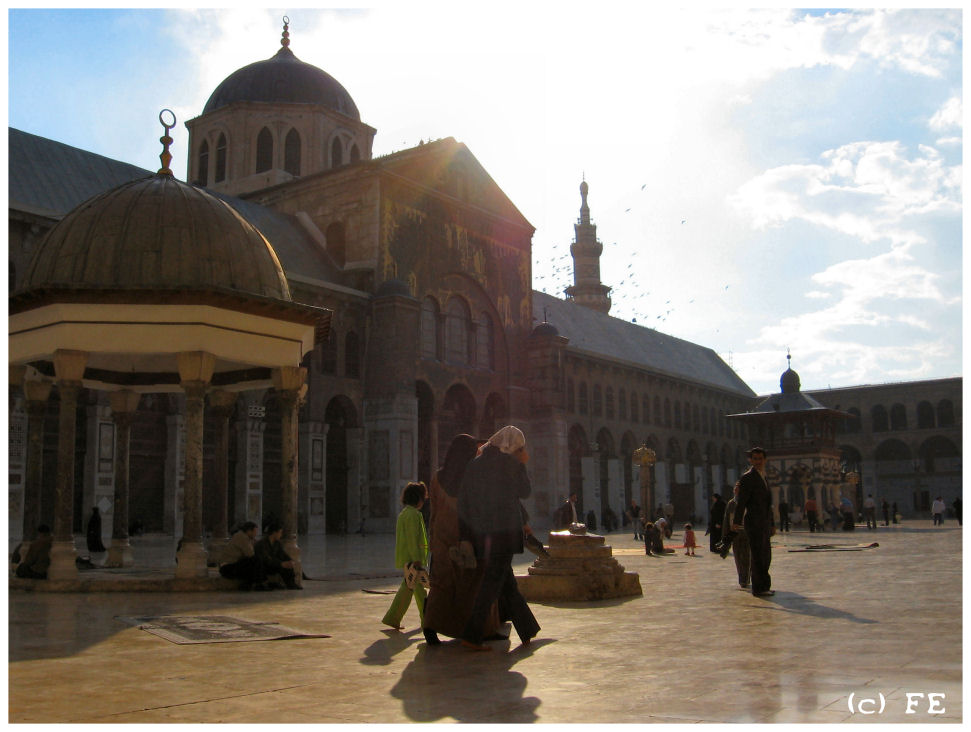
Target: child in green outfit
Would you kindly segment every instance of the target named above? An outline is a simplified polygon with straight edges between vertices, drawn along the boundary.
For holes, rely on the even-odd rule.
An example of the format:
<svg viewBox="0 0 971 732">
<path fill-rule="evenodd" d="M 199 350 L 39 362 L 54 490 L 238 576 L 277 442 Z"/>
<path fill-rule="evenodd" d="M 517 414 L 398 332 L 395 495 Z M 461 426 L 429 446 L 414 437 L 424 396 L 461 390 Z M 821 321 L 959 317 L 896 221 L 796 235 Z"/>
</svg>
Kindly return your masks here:
<svg viewBox="0 0 971 732">
<path fill-rule="evenodd" d="M 397 519 L 396 530 L 395 566 L 399 568 L 420 570 L 426 562 L 428 553 L 428 541 L 423 518 L 420 509 L 427 495 L 425 483 L 408 483 L 403 491 L 401 499 L 404 506 Z M 425 588 L 421 582 L 413 580 L 413 586 L 409 587 L 407 577 L 402 582 L 382 622 L 396 629 L 402 629 L 401 622 L 414 594 L 420 622 L 423 618 L 426 595 Z"/>
</svg>

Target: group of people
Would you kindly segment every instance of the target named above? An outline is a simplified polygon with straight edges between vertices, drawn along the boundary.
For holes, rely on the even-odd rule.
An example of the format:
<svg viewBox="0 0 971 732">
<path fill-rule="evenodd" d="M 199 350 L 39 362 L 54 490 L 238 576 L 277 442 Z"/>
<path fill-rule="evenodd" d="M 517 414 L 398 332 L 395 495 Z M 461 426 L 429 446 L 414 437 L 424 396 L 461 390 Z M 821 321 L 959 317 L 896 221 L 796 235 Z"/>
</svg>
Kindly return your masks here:
<svg viewBox="0 0 971 732">
<path fill-rule="evenodd" d="M 294 562 L 284 549 L 282 541 L 283 527 L 276 520 L 270 520 L 264 528 L 263 536 L 257 541 L 258 525 L 251 521 L 244 522 L 223 547 L 218 569 L 221 576 L 239 581 L 240 589 L 262 591 L 278 589 L 302 590 L 297 580 Z"/>
<path fill-rule="evenodd" d="M 406 574 L 382 622 L 398 630 L 413 597 L 426 640 L 432 646 L 440 643 L 439 634 L 460 639 L 464 647 L 476 651 L 491 650 L 484 642 L 505 637 L 498 633 L 501 623 L 511 620 L 522 643 L 526 646 L 541 629 L 517 586 L 512 566 L 513 556 L 523 552 L 526 544 L 540 543 L 533 537 L 522 501 L 530 495 L 531 487 L 525 467 L 528 459 L 524 434 L 516 426 L 505 426 L 484 442 L 464 433 L 454 438 L 446 453 L 444 463 L 432 479 L 429 491 L 423 483 L 410 483 L 402 493 L 403 507 L 396 524 L 395 564 Z M 426 500 L 430 500 L 430 518 L 427 532 L 420 509 Z"/>
</svg>

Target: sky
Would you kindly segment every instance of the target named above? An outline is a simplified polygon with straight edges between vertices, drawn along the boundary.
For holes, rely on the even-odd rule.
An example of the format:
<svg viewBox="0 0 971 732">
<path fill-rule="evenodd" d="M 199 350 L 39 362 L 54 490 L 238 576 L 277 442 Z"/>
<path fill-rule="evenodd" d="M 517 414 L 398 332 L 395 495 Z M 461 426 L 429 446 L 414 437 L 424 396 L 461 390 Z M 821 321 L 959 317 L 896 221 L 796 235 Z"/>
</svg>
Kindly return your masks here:
<svg viewBox="0 0 971 732">
<path fill-rule="evenodd" d="M 355 100 L 363 121 L 376 128 L 375 157 L 446 136 L 462 141 L 534 227 L 533 288 L 562 297 L 573 276 L 569 251 L 580 206 L 579 184 L 586 179 L 591 215 L 602 243 L 601 280 L 612 289 L 612 315 L 711 348 L 758 394 L 776 393 L 790 353 L 804 390 L 958 376 L 962 374 L 963 13 L 958 9 L 739 9 L 637 10 L 632 3 L 406 3 L 339 9 L 8 9 L 8 125 L 157 171 L 162 108 L 176 113 L 172 169 L 185 180 L 187 132 L 183 123 L 199 115 L 211 92 L 234 70 L 277 53 L 285 14 L 294 54 L 335 76 Z"/>
</svg>

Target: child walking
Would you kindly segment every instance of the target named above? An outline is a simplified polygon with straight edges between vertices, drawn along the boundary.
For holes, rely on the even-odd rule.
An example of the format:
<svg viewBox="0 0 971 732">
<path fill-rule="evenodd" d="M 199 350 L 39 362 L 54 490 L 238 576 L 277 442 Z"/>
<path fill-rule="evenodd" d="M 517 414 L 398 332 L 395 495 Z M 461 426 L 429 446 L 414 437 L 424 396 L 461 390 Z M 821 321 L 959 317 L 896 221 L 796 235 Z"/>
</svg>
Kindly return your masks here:
<svg viewBox="0 0 971 732">
<path fill-rule="evenodd" d="M 686 523 L 684 527 L 684 539 L 685 555 L 695 556 L 696 541 L 695 534 L 692 527 L 692 524 Z"/>
<path fill-rule="evenodd" d="M 405 569 L 405 575 L 391 605 L 382 620 L 383 623 L 396 629 L 402 629 L 401 622 L 414 595 L 420 623 L 423 619 L 426 594 L 425 587 L 417 578 L 418 572 L 426 562 L 428 551 L 428 541 L 423 518 L 420 509 L 427 495 L 425 483 L 408 483 L 403 490 L 401 500 L 404 506 L 397 519 L 396 528 L 395 567 Z"/>
</svg>

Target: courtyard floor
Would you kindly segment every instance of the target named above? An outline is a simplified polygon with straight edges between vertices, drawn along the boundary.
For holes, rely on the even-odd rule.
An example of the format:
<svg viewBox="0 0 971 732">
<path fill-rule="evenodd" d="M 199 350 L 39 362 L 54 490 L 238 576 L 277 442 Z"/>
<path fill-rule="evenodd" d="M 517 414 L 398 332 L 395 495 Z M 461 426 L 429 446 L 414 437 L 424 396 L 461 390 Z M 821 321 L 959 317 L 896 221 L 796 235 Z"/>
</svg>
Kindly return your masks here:
<svg viewBox="0 0 971 732">
<path fill-rule="evenodd" d="M 697 556 L 648 557 L 627 531 L 606 535 L 617 560 L 640 576 L 643 596 L 601 602 L 531 603 L 542 630 L 529 647 L 521 646 L 513 629 L 510 640 L 491 642 L 493 652 L 469 652 L 452 640 L 431 648 L 424 640 L 412 605 L 400 633 L 379 624 L 401 575 L 393 568 L 393 537 L 384 535 L 318 538 L 303 543 L 305 590 L 298 592 L 40 592 L 11 589 L 8 595 L 8 722 L 13 723 L 402 723 L 413 722 L 532 723 L 761 723 L 962 722 L 962 530 L 952 521 L 940 529 L 923 520 L 901 526 L 815 535 L 800 530 L 773 538 L 773 598 L 760 599 L 737 589 L 733 558 L 723 560 L 702 548 Z M 117 620 L 117 616 L 222 615 L 280 624 L 328 638 L 179 645 Z M 132 541 L 140 575 L 171 573 L 174 551 L 170 538 L 138 537 Z M 871 542 L 880 546 L 860 551 L 792 552 L 809 544 L 852 545 Z M 522 575 L 533 557 L 527 553 L 515 567 Z"/>
</svg>

